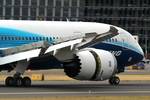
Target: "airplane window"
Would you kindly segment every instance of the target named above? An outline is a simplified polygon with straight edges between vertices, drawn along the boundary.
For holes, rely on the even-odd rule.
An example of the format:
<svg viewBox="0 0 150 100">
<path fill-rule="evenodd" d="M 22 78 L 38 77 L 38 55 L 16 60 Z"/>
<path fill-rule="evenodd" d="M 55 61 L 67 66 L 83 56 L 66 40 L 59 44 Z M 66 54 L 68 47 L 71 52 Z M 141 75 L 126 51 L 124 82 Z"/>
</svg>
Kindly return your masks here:
<svg viewBox="0 0 150 100">
<path fill-rule="evenodd" d="M 3 40 L 3 36 L 2 35 L 1 40 Z"/>
<path fill-rule="evenodd" d="M 22 37 L 22 40 L 24 40 L 24 37 Z"/>
<path fill-rule="evenodd" d="M 32 40 L 31 36 L 30 38 L 29 36 L 29 40 Z"/>
<path fill-rule="evenodd" d="M 8 38 L 9 37 L 5 36 L 5 40 L 8 40 Z"/>
<path fill-rule="evenodd" d="M 14 37 L 12 35 L 11 40 L 14 40 Z"/>
<path fill-rule="evenodd" d="M 21 37 L 18 37 L 18 40 L 21 40 Z"/>
<path fill-rule="evenodd" d="M 26 37 L 26 40 L 28 40 L 28 37 Z"/>
<path fill-rule="evenodd" d="M 15 40 L 17 40 L 17 37 L 15 37 Z"/>
<path fill-rule="evenodd" d="M 17 40 L 17 37 L 15 37 L 15 40 Z"/>
<path fill-rule="evenodd" d="M 21 40 L 21 37 L 18 37 L 18 40 Z"/>
<path fill-rule="evenodd" d="M 38 39 L 40 38 L 36 37 L 36 41 L 40 40 Z"/>
<path fill-rule="evenodd" d="M 112 39 L 112 42 L 114 42 L 114 39 Z"/>
<path fill-rule="evenodd" d="M 42 39 L 42 37 L 39 37 L 40 42 Z"/>
<path fill-rule="evenodd" d="M 11 40 L 14 40 L 14 37 L 11 37 Z"/>
<path fill-rule="evenodd" d="M 46 37 L 46 40 L 49 41 L 48 37 Z"/>
<path fill-rule="evenodd" d="M 49 38 L 50 40 L 51 42 L 51 37 Z"/>
<path fill-rule="evenodd" d="M 1 39 L 4 40 L 4 36 L 3 35 Z"/>
<path fill-rule="evenodd" d="M 7 40 L 7 37 L 5 35 L 5 40 Z"/>
<path fill-rule="evenodd" d="M 4 40 L 4 37 L 2 35 L 1 40 Z"/>
</svg>

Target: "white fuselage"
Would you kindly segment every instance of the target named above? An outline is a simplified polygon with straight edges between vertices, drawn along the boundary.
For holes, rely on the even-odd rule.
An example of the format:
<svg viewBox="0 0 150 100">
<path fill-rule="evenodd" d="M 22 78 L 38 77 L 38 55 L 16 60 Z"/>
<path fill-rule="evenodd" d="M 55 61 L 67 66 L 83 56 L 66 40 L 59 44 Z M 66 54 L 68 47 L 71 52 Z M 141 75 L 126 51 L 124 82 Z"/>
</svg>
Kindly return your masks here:
<svg viewBox="0 0 150 100">
<path fill-rule="evenodd" d="M 50 41 L 51 42 L 57 42 L 57 41 L 61 42 L 79 37 L 84 37 L 84 34 L 87 33 L 95 32 L 99 34 L 104 33 L 109 31 L 109 29 L 110 25 L 101 23 L 83 22 L 66 22 L 48 21 L 21 21 L 5 20 L 1 20 L 0 23 L 0 49 L 8 48 L 18 46 L 20 45 L 38 41 L 42 41 L 43 37 Z M 122 48 L 119 49 L 125 48 L 133 51 L 137 53 L 138 54 L 143 55 L 143 52 L 141 48 L 137 42 L 134 39 L 130 33 L 120 28 L 115 26 L 118 30 L 119 35 L 116 36 L 101 43 L 107 43 L 111 45 L 116 45 Z M 23 38 L 30 38 L 26 40 L 24 39 L 16 39 L 15 41 L 14 37 Z M 32 40 L 33 38 L 37 38 L 35 37 L 41 37 L 42 39 L 36 39 Z M 112 50 L 110 49 L 109 51 L 113 52 L 114 48 L 113 46 Z M 104 48 L 105 49 L 107 50 L 107 48 Z M 102 49 L 104 49 L 103 48 L 99 48 Z M 121 50 L 122 52 L 124 51 L 122 50 Z"/>
</svg>

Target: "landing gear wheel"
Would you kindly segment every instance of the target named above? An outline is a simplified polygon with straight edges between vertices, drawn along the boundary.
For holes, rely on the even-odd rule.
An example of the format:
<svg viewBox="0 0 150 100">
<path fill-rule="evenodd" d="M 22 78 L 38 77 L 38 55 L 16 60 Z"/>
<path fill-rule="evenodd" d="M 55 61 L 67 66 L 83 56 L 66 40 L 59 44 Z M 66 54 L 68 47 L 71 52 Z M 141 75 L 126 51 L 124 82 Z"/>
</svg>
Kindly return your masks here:
<svg viewBox="0 0 150 100">
<path fill-rule="evenodd" d="M 112 76 L 109 80 L 109 84 L 114 85 L 119 85 L 120 81 L 119 77 L 115 76 L 113 78 Z"/>
<path fill-rule="evenodd" d="M 13 86 L 14 84 L 14 78 L 12 77 L 7 77 L 5 81 L 5 85 L 8 86 Z"/>
<path fill-rule="evenodd" d="M 20 77 L 14 78 L 16 77 L 7 77 L 5 81 L 5 85 L 8 86 L 14 86 L 18 87 L 23 86 L 27 87 L 31 86 L 31 79 L 28 77 L 23 77 L 25 78 Z"/>
<path fill-rule="evenodd" d="M 24 77 L 22 81 L 22 85 L 26 87 L 32 86 L 31 85 L 31 79 L 28 77 Z"/>
<path fill-rule="evenodd" d="M 5 81 L 5 85 L 8 86 L 19 86 L 17 87 L 22 86 L 22 78 L 20 77 L 16 78 L 12 77 L 7 77 Z"/>
<path fill-rule="evenodd" d="M 15 82 L 15 86 L 19 87 L 22 86 L 22 80 L 24 80 L 20 77 L 15 79 L 14 77 Z"/>
</svg>

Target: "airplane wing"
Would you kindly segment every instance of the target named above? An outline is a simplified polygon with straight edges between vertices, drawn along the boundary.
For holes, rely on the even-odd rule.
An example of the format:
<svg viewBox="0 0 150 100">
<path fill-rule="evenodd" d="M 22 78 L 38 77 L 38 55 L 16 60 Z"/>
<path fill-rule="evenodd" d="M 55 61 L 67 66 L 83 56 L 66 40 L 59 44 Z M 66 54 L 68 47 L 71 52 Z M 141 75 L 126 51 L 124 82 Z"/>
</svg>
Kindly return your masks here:
<svg viewBox="0 0 150 100">
<path fill-rule="evenodd" d="M 33 58 L 48 54 L 55 56 L 57 59 L 63 61 L 72 58 L 73 55 L 75 51 L 83 48 L 88 47 L 95 44 L 105 40 L 114 36 L 118 35 L 118 31 L 115 27 L 111 26 L 110 25 L 110 30 L 108 32 L 104 33 L 95 33 L 97 32 L 85 33 L 86 34 L 82 37 L 80 37 L 69 40 L 63 42 L 59 42 L 54 44 L 50 44 L 46 42 L 42 41 L 33 43 L 20 46 L 3 50 L 1 51 L 0 64 L 1 65 L 7 64 L 23 60 L 27 59 L 28 60 L 32 59 Z"/>
<path fill-rule="evenodd" d="M 86 33 L 85 36 L 82 41 L 77 47 L 80 49 L 94 45 L 100 42 L 113 37 L 114 36 L 118 35 L 118 31 L 115 27 L 111 26 L 110 25 L 110 30 L 108 32 L 104 33 L 93 33 L 95 32 L 91 33 Z"/>
</svg>

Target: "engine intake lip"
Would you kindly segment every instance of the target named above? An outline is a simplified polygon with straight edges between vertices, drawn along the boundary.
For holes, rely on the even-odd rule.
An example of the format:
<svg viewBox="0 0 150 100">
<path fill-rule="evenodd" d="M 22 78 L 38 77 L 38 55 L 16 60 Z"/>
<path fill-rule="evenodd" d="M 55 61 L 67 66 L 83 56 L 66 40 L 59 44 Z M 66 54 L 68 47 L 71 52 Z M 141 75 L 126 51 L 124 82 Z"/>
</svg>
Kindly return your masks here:
<svg viewBox="0 0 150 100">
<path fill-rule="evenodd" d="M 95 72 L 91 78 L 90 80 L 94 80 L 95 81 L 100 73 L 101 71 L 101 62 L 100 58 L 96 52 L 92 50 L 88 51 L 91 52 L 95 59 L 96 63 L 96 67 Z"/>
<path fill-rule="evenodd" d="M 66 62 L 63 64 L 64 68 L 64 72 L 65 72 L 67 76 L 68 74 L 68 76 L 73 78 L 77 76 L 80 72 L 81 67 L 79 66 L 81 65 L 79 57 L 75 55 L 74 59 L 71 60 L 73 61 L 67 62 Z"/>
</svg>

